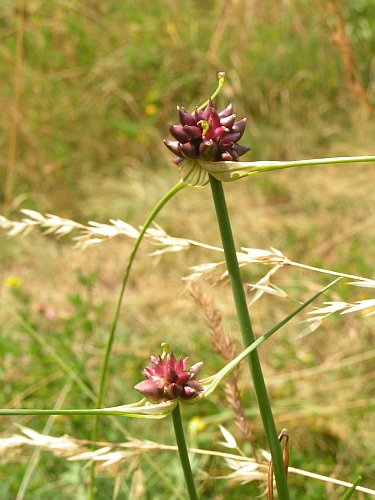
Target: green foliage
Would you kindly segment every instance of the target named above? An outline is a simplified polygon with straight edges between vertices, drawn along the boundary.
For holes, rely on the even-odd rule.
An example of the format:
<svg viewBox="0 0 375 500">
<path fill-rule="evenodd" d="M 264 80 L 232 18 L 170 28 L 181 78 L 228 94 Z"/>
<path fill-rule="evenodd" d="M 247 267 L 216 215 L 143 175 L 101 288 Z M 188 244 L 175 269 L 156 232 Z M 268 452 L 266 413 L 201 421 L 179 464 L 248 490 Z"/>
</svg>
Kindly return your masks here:
<svg viewBox="0 0 375 500">
<path fill-rule="evenodd" d="M 192 108 L 202 96 L 207 94 L 218 70 L 226 69 L 229 99 L 236 94 L 237 113 L 251 117 L 248 142 L 253 143 L 255 158 L 287 159 L 293 151 L 311 155 L 323 139 L 328 127 L 334 127 L 344 135 L 352 119 L 349 94 L 345 84 L 339 52 L 333 44 L 327 43 L 327 29 L 318 10 L 302 1 L 288 7 L 257 2 L 253 10 L 247 5 L 244 13 L 240 5 L 227 6 L 222 2 L 213 3 L 210 15 L 198 2 L 188 1 L 181 10 L 171 2 L 142 6 L 142 2 L 134 2 L 133 7 L 108 0 L 104 5 L 88 4 L 80 9 L 54 2 L 26 5 L 21 88 L 21 130 L 18 135 L 17 162 L 23 165 L 18 174 L 16 193 L 27 191 L 44 208 L 52 210 L 50 199 L 43 198 L 58 186 L 62 194 L 54 199 L 55 208 L 65 207 L 64 199 L 74 184 L 77 188 L 93 169 L 107 175 L 125 167 L 138 157 L 144 169 L 161 165 L 159 140 L 168 133 L 166 125 L 176 104 Z M 372 84 L 369 80 L 373 38 L 370 2 L 352 2 L 342 9 L 348 31 L 355 48 L 360 44 L 359 63 L 366 76 L 365 87 Z M 0 26 L 2 30 L 3 56 L 0 63 L 0 87 L 11 98 L 16 47 L 15 34 L 20 20 L 10 4 L 2 3 L 0 10 Z M 9 112 L 3 114 L 0 127 L 7 131 Z M 0 154 L 2 162 L 6 161 L 7 148 L 3 147 Z"/>
<path fill-rule="evenodd" d="M 329 28 L 335 20 L 307 0 L 238 2 L 187 0 L 183 3 L 136 0 L 107 2 L 26 2 L 21 85 L 15 165 L 13 218 L 19 206 L 84 220 L 118 217 L 138 226 L 156 201 L 178 178 L 169 153 L 161 146 L 178 103 L 191 110 L 212 92 L 218 70 L 227 71 L 228 83 L 217 107 L 232 100 L 239 116 L 249 117 L 244 143 L 252 144 L 251 160 L 275 160 L 368 153 L 375 128 L 364 107 L 353 99 L 339 48 L 331 41 Z M 373 409 L 360 401 L 370 401 L 374 391 L 372 358 L 330 371 L 306 372 L 370 350 L 374 342 L 373 320 L 360 315 L 333 317 L 304 342 L 289 342 L 302 328 L 294 323 L 259 351 L 271 379 L 270 392 L 280 428 L 288 426 L 292 444 L 291 465 L 328 475 L 339 465 L 341 479 L 351 481 L 360 474 L 364 486 L 374 485 Z M 371 221 L 373 167 L 323 168 L 316 171 L 268 173 L 227 187 L 233 216 L 237 245 L 279 249 L 297 261 L 372 278 L 375 233 Z M 14 273 L 23 277 L 21 286 L 3 288 L 6 301 L 72 367 L 86 386 L 96 393 L 105 341 L 130 244 L 122 241 L 79 256 L 64 244 L 36 235 L 21 241 L 1 242 L 4 279 Z M 140 372 L 162 341 L 169 341 L 176 353 L 204 361 L 205 376 L 217 371 L 224 363 L 209 344 L 203 319 L 182 293 L 180 278 L 190 266 L 218 256 L 193 249 L 183 254 L 165 255 L 156 268 L 143 254 L 133 273 L 111 358 L 105 403 L 114 406 L 137 400 L 132 387 L 141 380 Z M 0 405 L 40 408 L 53 407 L 70 378 L 10 314 L 2 311 L 0 329 Z M 0 2 L 0 103 L 3 111 L 0 117 L 0 186 L 4 185 L 9 156 L 9 134 L 16 69 L 16 36 L 21 19 L 13 1 Z M 371 67 L 375 44 L 374 0 L 341 1 L 340 10 L 369 102 L 374 103 L 374 82 Z M 43 451 L 24 498 L 86 498 L 87 470 Z M 202 201 L 202 192 L 182 193 L 159 221 L 168 232 L 218 245 L 218 238 L 210 204 Z M 171 451 L 151 453 L 140 462 L 146 490 L 141 498 L 176 499 L 184 487 L 179 465 Z M 187 437 L 197 448 L 222 450 L 217 424 L 222 422 L 241 441 L 222 391 L 200 406 L 201 431 Z M 118 443 L 127 435 L 174 444 L 167 422 L 119 421 L 121 429 L 108 419 L 102 419 L 99 438 Z M 11 500 L 17 495 L 33 451 L 25 450 L 20 454 L 10 452 L 0 470 L 0 497 Z M 295 306 L 276 297 L 264 298 L 255 307 L 255 330 L 260 335 Z M 233 499 L 258 496 L 262 490 L 257 484 L 229 487 L 226 481 L 206 479 L 201 484 L 201 497 Z M 97 500 L 112 498 L 114 476 L 122 478 L 119 497 L 130 498 L 133 470 L 126 464 L 99 474 Z M 330 489 L 318 482 L 290 474 L 289 479 L 295 498 L 342 499 L 343 490 Z M 317 290 L 309 274 L 283 268 L 276 280 L 297 301 Z M 57 417 L 50 433 L 90 439 L 93 419 Z M 254 402 L 248 394 L 249 381 L 247 375 L 240 381 L 256 446 L 265 447 Z M 64 408 L 92 407 L 95 403 L 75 382 L 62 402 Z M 237 330 L 224 288 L 212 292 L 223 313 L 225 329 L 236 336 Z M 215 475 L 229 474 L 221 459 L 194 457 L 193 466 Z M 13 434 L 13 421 L 43 431 L 46 418 L 20 419 L 1 419 L 1 436 Z M 327 299 L 353 301 L 372 297 L 364 288 L 359 296 L 342 283 Z M 244 269 L 245 282 L 255 283 L 265 272 L 264 268 Z M 186 408 L 182 414 L 188 423 L 195 417 L 195 408 Z M 290 379 L 277 383 L 277 376 L 291 374 Z"/>
</svg>

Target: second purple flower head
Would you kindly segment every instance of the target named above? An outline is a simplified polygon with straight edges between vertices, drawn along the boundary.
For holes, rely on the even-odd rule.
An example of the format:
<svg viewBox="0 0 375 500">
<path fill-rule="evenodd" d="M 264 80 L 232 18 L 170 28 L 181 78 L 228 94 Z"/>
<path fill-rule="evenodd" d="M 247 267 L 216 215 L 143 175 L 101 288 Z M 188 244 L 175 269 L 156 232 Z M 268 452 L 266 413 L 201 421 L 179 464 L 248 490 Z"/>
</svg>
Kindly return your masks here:
<svg viewBox="0 0 375 500">
<path fill-rule="evenodd" d="M 152 367 L 143 369 L 142 374 L 148 379 L 136 384 L 135 389 L 148 399 L 155 402 L 167 401 L 174 399 L 189 400 L 199 395 L 203 390 L 202 384 L 197 378 L 203 362 L 194 364 L 189 370 L 187 367 L 188 358 L 181 358 L 177 360 L 172 352 L 167 354 L 165 361 L 160 355 L 158 358 L 151 356 Z"/>
</svg>

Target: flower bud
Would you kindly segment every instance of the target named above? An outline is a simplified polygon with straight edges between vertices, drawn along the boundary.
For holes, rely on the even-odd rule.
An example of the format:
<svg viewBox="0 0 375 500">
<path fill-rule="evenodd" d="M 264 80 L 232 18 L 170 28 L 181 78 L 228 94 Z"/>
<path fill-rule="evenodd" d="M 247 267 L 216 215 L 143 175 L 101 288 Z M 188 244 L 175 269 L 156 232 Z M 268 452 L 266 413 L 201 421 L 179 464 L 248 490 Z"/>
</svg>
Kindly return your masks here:
<svg viewBox="0 0 375 500">
<path fill-rule="evenodd" d="M 164 140 L 164 144 L 175 154 L 179 156 L 181 155 L 181 150 L 180 146 L 181 146 L 180 142 L 176 141 L 170 141 Z"/>
<path fill-rule="evenodd" d="M 177 107 L 179 115 L 180 123 L 183 125 L 195 125 L 196 123 L 195 118 L 188 112 L 183 108 Z"/>
<path fill-rule="evenodd" d="M 216 143 L 211 139 L 210 140 L 206 140 L 201 143 L 199 147 L 199 158 L 200 158 L 205 161 L 214 161 L 217 153 L 218 147 Z"/>
<path fill-rule="evenodd" d="M 236 116 L 237 115 L 233 114 L 227 117 L 221 117 L 220 121 L 221 125 L 229 129 L 232 129 Z M 220 114 L 219 115 L 220 117 Z"/>
<path fill-rule="evenodd" d="M 188 141 L 188 139 L 185 133 L 184 126 L 182 125 L 173 125 L 170 121 L 169 124 L 169 129 L 171 134 L 175 139 L 181 143 L 189 142 Z"/>
<path fill-rule="evenodd" d="M 193 375 L 192 378 L 196 378 L 196 377 L 199 373 L 203 364 L 203 362 L 199 362 L 195 364 L 190 368 L 189 372 Z"/>
<path fill-rule="evenodd" d="M 184 399 L 191 399 L 199 394 L 198 391 L 189 386 L 185 386 L 182 391 L 181 398 Z"/>
<path fill-rule="evenodd" d="M 138 391 L 144 396 L 148 399 L 152 401 L 160 401 L 163 395 L 163 391 L 159 390 L 154 383 L 150 380 L 144 380 L 136 385 L 134 388 Z"/>
<path fill-rule="evenodd" d="M 239 139 L 242 138 L 245 129 L 246 123 L 246 118 L 243 118 L 243 119 L 235 123 L 234 124 L 232 128 L 234 132 L 236 132 L 240 134 Z"/>
<path fill-rule="evenodd" d="M 185 158 L 196 159 L 199 157 L 199 146 L 191 141 L 188 142 L 184 144 L 180 144 L 180 149 L 182 154 Z"/>
<path fill-rule="evenodd" d="M 173 384 L 169 384 L 166 388 L 167 395 L 169 396 L 169 399 L 178 399 L 182 396 L 183 392 L 183 388 L 181 385 L 174 383 Z"/>
<path fill-rule="evenodd" d="M 231 103 L 222 111 L 218 113 L 220 118 L 225 118 L 233 114 L 233 107 Z"/>
<path fill-rule="evenodd" d="M 202 135 L 202 126 L 192 125 L 191 126 L 185 125 L 183 128 L 186 136 L 188 139 L 189 140 L 195 140 L 201 137 Z"/>
</svg>

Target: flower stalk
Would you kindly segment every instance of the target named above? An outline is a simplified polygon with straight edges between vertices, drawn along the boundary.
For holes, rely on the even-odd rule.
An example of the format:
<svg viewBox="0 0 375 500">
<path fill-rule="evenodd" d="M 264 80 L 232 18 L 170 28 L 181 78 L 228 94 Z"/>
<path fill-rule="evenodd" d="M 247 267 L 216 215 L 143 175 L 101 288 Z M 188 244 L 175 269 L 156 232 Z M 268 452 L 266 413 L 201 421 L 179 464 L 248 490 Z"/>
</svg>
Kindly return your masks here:
<svg viewBox="0 0 375 500">
<path fill-rule="evenodd" d="M 210 175 L 209 178 L 219 227 L 230 281 L 238 319 L 244 345 L 245 348 L 251 345 L 255 340 L 247 305 L 245 294 L 242 281 L 228 212 L 225 199 L 222 183 Z M 280 499 L 285 500 L 289 500 L 289 494 L 283 460 L 282 450 L 280 445 L 262 372 L 257 351 L 255 350 L 249 354 L 248 360 L 262 420 L 272 457 L 278 494 Z"/>
<path fill-rule="evenodd" d="M 187 450 L 186 442 L 185 440 L 179 404 L 178 403 L 172 413 L 173 424 L 180 460 L 184 475 L 189 497 L 190 500 L 198 500 L 197 492 L 195 488 L 194 479 L 191 468 Z"/>
</svg>

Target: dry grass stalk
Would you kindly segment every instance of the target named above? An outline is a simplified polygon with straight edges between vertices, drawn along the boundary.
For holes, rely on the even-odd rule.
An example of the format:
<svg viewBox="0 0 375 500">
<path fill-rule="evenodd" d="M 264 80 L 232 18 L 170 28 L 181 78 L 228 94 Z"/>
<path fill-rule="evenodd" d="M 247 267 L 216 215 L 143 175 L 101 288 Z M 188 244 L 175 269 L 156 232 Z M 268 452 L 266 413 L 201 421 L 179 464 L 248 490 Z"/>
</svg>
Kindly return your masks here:
<svg viewBox="0 0 375 500">
<path fill-rule="evenodd" d="M 353 96 L 355 104 L 359 109 L 362 102 L 369 113 L 375 114 L 375 109 L 369 100 L 368 95 L 364 87 L 362 79 L 357 67 L 356 57 L 350 41 L 345 27 L 345 23 L 340 12 L 340 7 L 335 0 L 315 0 L 318 8 L 322 14 L 331 34 L 331 40 L 339 47 L 345 70 L 348 86 Z M 334 21 L 332 25 L 331 19 Z"/>
<path fill-rule="evenodd" d="M 289 437 L 288 431 L 284 428 L 278 437 L 280 444 L 284 445 L 284 449 L 283 456 L 285 472 L 286 476 L 288 475 L 289 465 L 290 450 Z M 271 459 L 269 463 L 268 479 L 267 500 L 273 500 L 274 496 L 273 494 L 274 486 L 273 463 Z"/>
<path fill-rule="evenodd" d="M 197 288 L 190 285 L 187 289 L 197 305 L 202 308 L 206 316 L 207 323 L 209 327 L 209 339 L 215 352 L 221 356 L 226 363 L 232 361 L 237 354 L 233 341 L 229 336 L 225 334 L 223 329 L 221 313 L 215 306 L 212 298 L 204 294 Z M 251 445 L 254 458 L 257 459 L 256 450 L 252 438 L 252 434 L 249 423 L 246 417 L 238 382 L 240 365 L 228 375 L 224 387 L 224 393 L 228 403 L 234 413 L 235 419 L 235 425 L 244 437 Z"/>
<path fill-rule="evenodd" d="M 13 191 L 13 184 L 17 145 L 17 137 L 19 117 L 19 112 L 21 89 L 21 75 L 23 63 L 23 53 L 25 18 L 25 9 L 24 0 L 19 0 L 17 7 L 18 7 L 19 26 L 17 31 L 16 50 L 16 57 L 14 73 L 14 90 L 13 101 L 11 111 L 10 123 L 9 140 L 8 157 L 4 190 L 4 201 L 3 210 L 6 216 L 8 215 L 10 208 Z"/>
<path fill-rule="evenodd" d="M 162 450 L 176 452 L 178 447 L 160 444 L 152 441 L 129 438 L 127 442 L 122 443 L 94 442 L 87 440 L 78 439 L 65 435 L 58 438 L 39 433 L 29 428 L 18 426 L 23 434 L 0 439 L 0 459 L 7 461 L 26 445 L 28 445 L 52 452 L 56 456 L 65 457 L 70 461 L 85 460 L 99 462 L 102 470 L 109 466 L 116 466 L 114 470 L 118 473 L 120 462 L 127 462 L 126 476 L 138 468 L 140 456 L 150 451 Z M 229 468 L 235 471 L 225 476 L 215 476 L 215 479 L 228 479 L 235 483 L 244 484 L 256 480 L 264 480 L 267 476 L 268 463 L 271 459 L 270 453 L 260 450 L 265 461 L 255 462 L 254 458 L 249 458 L 239 449 L 235 440 L 229 433 L 225 431 L 226 442 L 230 441 L 230 447 L 240 451 L 239 455 L 203 449 L 189 448 L 190 452 L 200 455 L 222 457 Z M 339 486 L 350 488 L 354 484 L 292 467 L 290 467 L 288 472 Z M 289 437 L 284 429 L 279 437 L 285 443 L 284 456 L 284 463 L 287 468 L 289 461 L 289 452 L 288 443 L 284 441 Z M 356 491 L 375 496 L 375 491 L 361 486 L 356 486 Z M 101 447 L 94 451 L 86 449 L 91 444 Z"/>
</svg>

